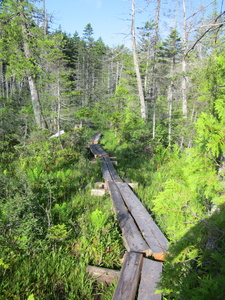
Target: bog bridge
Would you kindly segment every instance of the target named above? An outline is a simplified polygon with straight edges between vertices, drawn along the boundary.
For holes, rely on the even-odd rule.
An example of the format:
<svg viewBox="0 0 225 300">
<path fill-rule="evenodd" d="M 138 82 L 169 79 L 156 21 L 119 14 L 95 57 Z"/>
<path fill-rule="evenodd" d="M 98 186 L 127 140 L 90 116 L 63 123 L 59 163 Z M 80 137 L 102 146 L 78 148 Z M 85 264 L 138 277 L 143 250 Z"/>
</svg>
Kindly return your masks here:
<svg viewBox="0 0 225 300">
<path fill-rule="evenodd" d="M 154 294 L 157 288 L 155 284 L 159 281 L 162 270 L 162 261 L 164 261 L 164 254 L 166 253 L 168 241 L 145 208 L 130 187 L 129 184 L 124 182 L 117 173 L 108 154 L 99 144 L 101 133 L 96 133 L 92 141 L 89 146 L 91 151 L 95 158 L 99 158 L 101 161 L 102 174 L 105 181 L 104 186 L 105 190 L 110 194 L 116 216 L 122 233 L 122 237 L 127 251 L 125 255 L 117 286 L 113 296 L 113 300 L 126 300 L 130 299 L 147 300 L 157 300 L 161 299 L 162 294 Z"/>
</svg>

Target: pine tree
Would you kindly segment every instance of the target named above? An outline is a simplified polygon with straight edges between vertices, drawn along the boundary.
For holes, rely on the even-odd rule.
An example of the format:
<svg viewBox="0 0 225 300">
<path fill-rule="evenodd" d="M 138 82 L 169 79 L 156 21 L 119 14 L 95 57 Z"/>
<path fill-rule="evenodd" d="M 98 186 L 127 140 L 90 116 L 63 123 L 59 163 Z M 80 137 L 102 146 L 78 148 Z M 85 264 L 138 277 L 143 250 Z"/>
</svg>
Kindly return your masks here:
<svg viewBox="0 0 225 300">
<path fill-rule="evenodd" d="M 173 29 L 166 40 L 162 44 L 159 48 L 157 54 L 159 61 L 162 65 L 162 71 L 164 75 L 164 84 L 166 84 L 168 107 L 168 143 L 171 147 L 172 139 L 172 131 L 173 123 L 173 116 L 175 92 L 176 89 L 179 89 L 178 85 L 179 83 L 176 69 L 177 65 L 181 60 L 181 50 L 182 52 L 181 40 L 176 29 Z M 176 106 L 179 107 L 179 99 L 176 99 Z"/>
<path fill-rule="evenodd" d="M 26 1 L 18 0 L 17 2 L 9 0 L 2 2 L 1 9 L 2 11 L 0 23 L 1 23 L 2 41 L 1 46 L 2 60 L 7 62 L 7 74 L 9 75 L 15 74 L 17 79 L 21 80 L 26 77 L 28 81 L 35 120 L 37 125 L 41 127 L 46 127 L 46 123 L 44 119 L 39 96 L 36 79 L 39 73 L 39 67 L 37 61 L 37 54 L 38 52 L 36 48 L 37 43 L 37 39 L 39 39 L 43 33 L 38 27 L 34 20 L 37 16 L 37 11 L 34 5 L 35 1 Z"/>
</svg>

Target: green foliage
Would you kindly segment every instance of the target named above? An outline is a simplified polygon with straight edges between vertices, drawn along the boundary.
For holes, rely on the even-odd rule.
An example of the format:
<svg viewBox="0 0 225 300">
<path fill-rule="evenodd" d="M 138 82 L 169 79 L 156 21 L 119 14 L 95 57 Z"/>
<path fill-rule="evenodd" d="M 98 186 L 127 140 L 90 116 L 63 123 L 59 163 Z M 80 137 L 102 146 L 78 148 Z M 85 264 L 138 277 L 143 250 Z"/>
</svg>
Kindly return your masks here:
<svg viewBox="0 0 225 300">
<path fill-rule="evenodd" d="M 58 224 L 53 226 L 49 228 L 48 229 L 48 233 L 47 237 L 51 240 L 56 241 L 61 241 L 67 238 L 69 235 L 72 229 L 68 230 L 66 229 L 66 225 L 64 224 Z"/>
<path fill-rule="evenodd" d="M 111 209 L 109 199 L 105 199 L 103 206 L 102 198 L 90 196 L 89 186 L 101 179 L 101 172 L 99 164 L 95 165 L 88 162 L 87 151 L 80 151 L 80 147 L 90 138 L 90 133 L 82 129 L 78 135 L 75 131 L 72 137 L 68 133 L 61 140 L 66 148 L 62 149 L 59 141 L 55 139 L 49 139 L 49 131 L 35 131 L 25 145 L 14 146 L 13 150 L 16 154 L 12 162 L 1 173 L 1 182 L 2 190 L 0 194 L 0 229 L 1 233 L 0 244 L 2 250 L 0 260 L 0 299 L 7 299 L 64 299 L 74 299 L 74 295 L 80 299 L 91 299 L 100 294 L 103 299 L 111 299 L 115 286 L 106 287 L 93 281 L 86 273 L 87 264 L 93 263 L 107 267 L 120 268 L 119 255 L 123 248 L 120 234 Z"/>
<path fill-rule="evenodd" d="M 203 152 L 204 151 L 207 153 L 211 153 L 213 157 L 217 158 L 218 157 L 224 152 L 224 120 L 218 121 L 218 120 L 215 116 L 206 114 L 207 113 L 202 113 L 201 117 L 198 120 L 197 125 L 197 129 L 199 136 L 197 140 L 199 147 L 201 147 Z M 224 102 L 220 100 L 218 100 L 215 104 L 216 109 L 224 107 L 223 106 Z M 223 109 L 220 110 L 222 111 L 218 110 L 218 114 L 223 118 L 224 118 L 225 114 L 223 114 Z"/>
<path fill-rule="evenodd" d="M 217 136 L 219 129 L 223 124 L 222 119 L 217 119 L 209 115 L 203 114 L 200 118 L 197 125 L 198 127 L 197 146 L 182 153 L 178 148 L 174 147 L 172 152 L 166 151 L 160 151 L 155 154 L 155 159 L 158 169 L 151 177 L 151 183 L 144 190 L 140 190 L 144 202 L 153 212 L 156 220 L 168 238 L 170 242 L 168 261 L 165 264 L 160 285 L 165 296 L 165 299 L 220 299 L 221 290 L 223 290 L 222 281 L 224 277 L 224 267 L 221 266 L 224 262 L 223 250 L 224 246 L 223 236 L 225 231 L 224 222 L 222 221 L 224 217 L 224 202 L 223 183 L 218 180 L 217 168 L 217 164 L 214 158 L 223 150 L 224 144 L 223 139 Z M 217 207 L 216 212 L 213 213 L 213 208 L 216 203 Z M 209 128 L 209 123 L 212 130 L 205 130 Z"/>
<path fill-rule="evenodd" d="M 107 221 L 107 215 L 105 214 L 100 210 L 96 209 L 96 210 L 92 212 L 90 218 L 91 218 L 91 222 L 96 231 L 97 231 L 103 228 L 105 225 Z"/>
<path fill-rule="evenodd" d="M 4 269 L 8 269 L 9 268 L 9 264 L 4 263 L 4 262 L 1 258 L 0 260 L 0 267 L 1 265 Z"/>
<path fill-rule="evenodd" d="M 91 264 L 103 266 L 109 268 L 116 268 L 120 267 L 120 265 L 118 253 L 121 253 L 124 249 L 119 230 L 114 218 L 115 217 L 113 212 L 110 208 L 111 203 L 106 201 L 104 205 L 101 197 L 92 197 L 92 207 L 85 208 L 88 213 L 79 215 L 79 221 L 80 231 L 79 238 L 76 242 L 74 246 L 73 250 L 81 256 L 90 261 Z"/>
</svg>

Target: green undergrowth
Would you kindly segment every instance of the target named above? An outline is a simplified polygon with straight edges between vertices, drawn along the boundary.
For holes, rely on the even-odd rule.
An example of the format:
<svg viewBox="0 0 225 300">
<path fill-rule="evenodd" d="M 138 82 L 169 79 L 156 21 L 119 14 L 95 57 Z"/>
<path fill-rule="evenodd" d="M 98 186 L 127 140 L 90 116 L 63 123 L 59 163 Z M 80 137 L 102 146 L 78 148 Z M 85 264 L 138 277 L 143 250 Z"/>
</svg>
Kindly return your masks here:
<svg viewBox="0 0 225 300">
<path fill-rule="evenodd" d="M 13 158 L 9 166 L 7 157 L 11 156 L 10 152 L 4 154 L 5 159 L 1 162 L 0 191 L 0 245 L 1 249 L 0 258 L 0 298 L 5 300 L 14 299 L 111 299 L 116 284 L 100 284 L 86 272 L 87 264 L 116 269 L 122 268 L 119 259 L 124 249 L 120 232 L 117 225 L 109 196 L 99 197 L 91 196 L 90 190 L 94 187 L 94 183 L 102 180 L 101 168 L 99 163 L 95 164 L 90 163 L 90 151 L 83 146 L 91 140 L 94 132 L 84 128 L 71 134 L 67 134 L 60 139 L 49 139 L 49 132 L 36 132 L 24 143 L 20 143 L 12 148 Z"/>
</svg>

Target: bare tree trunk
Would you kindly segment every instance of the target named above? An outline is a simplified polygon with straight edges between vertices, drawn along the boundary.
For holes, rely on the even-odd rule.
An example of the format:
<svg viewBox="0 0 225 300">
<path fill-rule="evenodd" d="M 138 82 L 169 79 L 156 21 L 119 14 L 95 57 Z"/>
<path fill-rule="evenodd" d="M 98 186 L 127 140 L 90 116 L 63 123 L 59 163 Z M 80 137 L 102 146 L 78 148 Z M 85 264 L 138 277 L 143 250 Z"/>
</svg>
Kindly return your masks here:
<svg viewBox="0 0 225 300">
<path fill-rule="evenodd" d="M 156 72 L 156 45 L 158 44 L 159 38 L 159 20 L 161 4 L 161 0 L 157 0 L 157 4 L 156 11 L 155 20 L 156 24 L 155 29 L 154 43 L 153 54 L 153 77 L 154 75 L 153 82 L 153 122 L 152 135 L 153 139 L 155 138 L 156 126 L 156 100 L 158 96 L 157 93 L 158 90 L 157 85 L 157 78 L 155 78 Z"/>
<path fill-rule="evenodd" d="M 186 12 L 186 0 L 182 0 L 183 2 L 183 48 L 182 67 L 182 110 L 183 118 L 186 119 L 187 119 L 188 112 L 187 109 L 187 82 L 186 71 L 187 64 L 186 59 L 187 41 L 187 31 Z"/>
<path fill-rule="evenodd" d="M 27 77 L 31 95 L 32 104 L 36 123 L 39 127 L 45 128 L 47 127 L 42 114 L 41 106 L 36 83 L 34 76 L 30 73 Z M 24 23 L 25 17 L 22 12 L 20 12 L 21 22 L 21 27 L 23 35 L 23 43 L 24 53 L 27 60 L 31 60 L 32 56 L 29 48 L 28 41 L 28 35 L 25 24 Z M 21 0 L 17 1 L 21 3 Z"/>
<path fill-rule="evenodd" d="M 116 65 L 116 85 L 115 83 L 116 87 L 119 85 L 120 71 L 119 66 L 119 62 L 117 62 Z"/>
<path fill-rule="evenodd" d="M 160 14 L 161 0 L 157 0 L 157 4 L 156 11 L 155 20 L 156 24 L 155 29 L 155 43 L 157 43 L 159 39 L 159 18 Z"/>
<path fill-rule="evenodd" d="M 45 128 L 44 124 L 43 126 L 43 121 L 41 109 L 40 104 L 37 87 L 36 88 L 36 83 L 32 75 L 28 75 L 28 82 L 30 90 L 32 103 L 34 113 L 36 124 L 40 127 Z"/>
<path fill-rule="evenodd" d="M 0 97 L 2 97 L 2 99 L 5 95 L 5 78 L 4 69 L 3 62 L 1 62 L 0 65 L 0 78 L 1 76 L 0 83 Z"/>
<path fill-rule="evenodd" d="M 173 96 L 172 85 L 172 81 L 171 81 L 168 88 L 168 97 L 167 95 L 168 99 L 168 141 L 169 147 L 171 147 L 171 143 L 172 127 L 172 106 Z"/>
<path fill-rule="evenodd" d="M 132 39 L 132 43 L 133 57 L 136 74 L 137 81 L 138 87 L 139 96 L 141 109 L 141 117 L 145 119 L 146 119 L 146 109 L 144 95 L 142 84 L 138 59 L 137 54 L 136 46 L 135 27 L 135 0 L 132 0 L 132 22 L 131 29 Z"/>
<path fill-rule="evenodd" d="M 61 100 L 60 83 L 60 79 L 59 68 L 57 72 L 57 78 L 58 76 L 57 81 L 57 131 L 59 134 L 58 138 L 60 143 L 61 149 L 63 149 L 63 147 L 60 134 L 60 122 L 61 106 Z"/>
<path fill-rule="evenodd" d="M 173 85 L 174 81 L 173 81 L 175 66 L 175 57 L 173 57 L 171 63 L 170 75 L 169 75 L 171 79 L 170 80 L 169 86 L 168 89 L 168 139 L 169 147 L 171 147 L 171 143 L 172 137 L 171 139 L 172 133 L 172 118 L 173 100 Z"/>
<path fill-rule="evenodd" d="M 154 99 L 153 108 L 153 125 L 152 134 L 153 140 L 155 138 L 156 128 L 156 102 Z"/>
<path fill-rule="evenodd" d="M 45 0 L 42 0 L 42 4 L 43 14 L 44 24 L 43 29 L 45 36 L 47 33 L 48 23 L 46 10 L 45 5 Z"/>
</svg>

